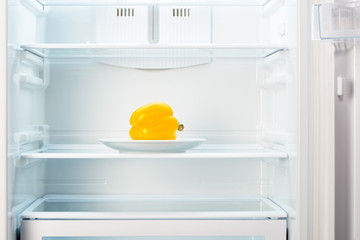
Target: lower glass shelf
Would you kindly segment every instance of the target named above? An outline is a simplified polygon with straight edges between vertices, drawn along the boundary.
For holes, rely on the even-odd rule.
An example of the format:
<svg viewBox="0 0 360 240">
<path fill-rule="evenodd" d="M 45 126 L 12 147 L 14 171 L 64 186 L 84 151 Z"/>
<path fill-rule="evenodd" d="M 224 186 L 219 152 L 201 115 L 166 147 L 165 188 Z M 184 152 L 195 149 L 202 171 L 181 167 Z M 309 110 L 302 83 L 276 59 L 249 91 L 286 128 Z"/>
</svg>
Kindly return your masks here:
<svg viewBox="0 0 360 240">
<path fill-rule="evenodd" d="M 21 240 L 28 240 L 38 239 L 57 240 L 74 239 L 109 240 L 211 240 L 286 240 L 287 218 L 287 213 L 267 198 L 212 197 L 190 196 L 84 196 L 49 195 L 36 201 L 26 210 L 21 215 Z"/>
<path fill-rule="evenodd" d="M 248 159 L 255 158 L 288 158 L 288 153 L 264 148 L 260 145 L 254 144 L 203 144 L 184 153 L 148 153 L 144 152 L 122 153 L 99 144 L 100 145 L 70 145 L 60 144 L 58 145 L 45 145 L 43 149 L 37 151 L 25 152 L 21 154 L 21 158 L 26 160 L 27 159 L 140 159 L 144 158 L 149 159 L 202 159 L 227 158 L 240 159 L 244 158 Z"/>
<path fill-rule="evenodd" d="M 263 236 L 245 236 L 227 237 L 219 236 L 221 237 L 199 236 L 176 237 L 170 236 L 156 236 L 156 240 L 268 240 Z M 99 237 L 88 237 L 90 236 L 82 237 L 75 237 L 71 236 L 73 237 L 43 237 L 42 240 L 150 240 L 149 238 L 149 237 L 107 237 L 103 236 Z M 152 239 L 154 239 L 154 237 L 150 237 Z"/>
<path fill-rule="evenodd" d="M 287 213 L 267 198 L 262 198 L 216 197 L 212 196 L 101 196 L 47 195 L 33 203 L 30 207 L 21 214 L 22 219 L 30 218 L 43 219 L 282 219 L 287 217 Z"/>
</svg>

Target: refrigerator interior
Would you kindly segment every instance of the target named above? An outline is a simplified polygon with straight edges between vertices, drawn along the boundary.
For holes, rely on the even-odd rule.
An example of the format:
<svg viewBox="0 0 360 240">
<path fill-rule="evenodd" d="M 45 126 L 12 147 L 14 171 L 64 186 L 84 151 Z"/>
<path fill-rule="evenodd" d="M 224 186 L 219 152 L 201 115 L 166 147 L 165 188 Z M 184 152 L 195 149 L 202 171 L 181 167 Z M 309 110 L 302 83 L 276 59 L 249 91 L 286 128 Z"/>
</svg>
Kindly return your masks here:
<svg viewBox="0 0 360 240">
<path fill-rule="evenodd" d="M 297 43 L 296 0 L 246 1 L 155 1 L 151 3 L 133 0 L 132 5 L 125 1 L 116 2 L 51 0 L 47 1 L 23 0 L 8 0 L 8 135 L 9 217 L 10 239 L 16 239 L 19 226 L 19 214 L 33 202 L 47 195 L 66 196 L 138 196 L 163 198 L 172 197 L 198 197 L 208 199 L 232 197 L 269 199 L 287 212 L 288 239 L 294 239 L 296 204 L 297 75 Z M 207 141 L 187 153 L 161 154 L 123 154 L 105 147 L 99 140 L 106 138 L 129 138 L 129 118 L 136 108 L 153 101 L 164 101 L 171 106 L 177 119 L 185 125 L 185 131 L 178 133 L 178 139 L 203 138 Z"/>
</svg>

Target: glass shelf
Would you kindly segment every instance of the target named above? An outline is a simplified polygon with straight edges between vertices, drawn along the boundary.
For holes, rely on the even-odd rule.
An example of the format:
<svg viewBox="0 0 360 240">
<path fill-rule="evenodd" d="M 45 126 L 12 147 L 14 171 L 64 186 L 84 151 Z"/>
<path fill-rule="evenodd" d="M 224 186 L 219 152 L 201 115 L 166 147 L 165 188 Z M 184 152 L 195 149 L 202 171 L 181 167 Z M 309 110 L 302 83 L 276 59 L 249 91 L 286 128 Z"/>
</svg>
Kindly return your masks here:
<svg viewBox="0 0 360 240">
<path fill-rule="evenodd" d="M 356 38 L 360 38 L 360 1 L 356 1 L 352 2 L 342 2 L 322 4 L 317 4 L 313 6 L 313 38 L 318 40 L 325 39 L 337 39 Z"/>
<path fill-rule="evenodd" d="M 140 5 L 144 6 L 149 5 L 174 6 L 178 5 L 197 6 L 264 6 L 271 1 L 275 0 L 153 0 L 149 1 L 145 0 L 37 0 L 41 5 L 46 6 L 92 6 L 97 5 L 101 6 L 106 5 L 115 5 L 119 6 L 124 5 L 129 5 L 133 6 Z"/>
<path fill-rule="evenodd" d="M 266 149 L 259 145 L 227 144 L 203 144 L 198 147 L 190 150 L 184 153 L 120 153 L 117 151 L 106 147 L 102 145 L 46 145 L 44 149 L 34 152 L 26 152 L 21 154 L 21 158 L 24 160 L 39 159 L 140 159 L 144 158 L 149 159 L 212 159 L 216 158 L 223 159 L 243 159 L 266 158 L 287 158 L 288 154 L 284 152 Z"/>
<path fill-rule="evenodd" d="M 259 44 L 255 45 L 231 45 L 209 44 L 187 45 L 167 45 L 149 44 L 145 45 L 105 44 L 36 44 L 32 45 L 22 45 L 21 48 L 32 53 L 45 58 L 103 58 L 107 59 L 112 58 L 116 59 L 129 58 L 181 58 L 265 58 L 277 52 L 289 49 L 289 46 L 283 45 L 263 45 Z"/>
<path fill-rule="evenodd" d="M 232 237 L 226 236 L 192 236 L 156 236 L 156 240 L 266 240 L 264 236 L 230 236 Z M 117 237 L 111 236 L 112 237 L 106 236 L 108 237 L 102 236 L 101 237 L 91 236 L 82 237 L 76 236 L 73 236 L 69 237 L 43 237 L 42 240 L 144 240 L 155 239 L 151 237 L 141 236 L 142 237 L 136 236 L 137 237 L 131 236 L 132 237 L 126 236 L 115 236 Z"/>
<path fill-rule="evenodd" d="M 47 195 L 35 202 L 21 214 L 21 218 L 52 219 L 154 219 L 240 219 L 261 219 L 265 218 L 276 219 L 283 219 L 287 217 L 286 213 L 282 209 L 266 198 L 244 198 L 233 196 L 226 196 L 222 197 L 216 196 L 183 196 L 179 195 L 173 196 L 167 196 L 163 195 L 159 196 L 137 196 L 125 195 L 117 196 L 55 195 Z"/>
</svg>

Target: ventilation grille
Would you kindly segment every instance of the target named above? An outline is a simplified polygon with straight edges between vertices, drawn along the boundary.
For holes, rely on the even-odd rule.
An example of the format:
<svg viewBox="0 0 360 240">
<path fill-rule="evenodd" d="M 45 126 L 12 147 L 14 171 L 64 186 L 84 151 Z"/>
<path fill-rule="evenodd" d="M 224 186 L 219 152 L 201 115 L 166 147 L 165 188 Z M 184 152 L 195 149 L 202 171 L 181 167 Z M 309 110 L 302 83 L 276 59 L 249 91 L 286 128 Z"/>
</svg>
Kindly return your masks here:
<svg viewBox="0 0 360 240">
<path fill-rule="evenodd" d="M 173 17 L 190 17 L 190 8 L 173 8 Z"/>
<path fill-rule="evenodd" d="M 120 17 L 133 17 L 135 13 L 134 8 L 117 8 L 117 16 Z"/>
</svg>

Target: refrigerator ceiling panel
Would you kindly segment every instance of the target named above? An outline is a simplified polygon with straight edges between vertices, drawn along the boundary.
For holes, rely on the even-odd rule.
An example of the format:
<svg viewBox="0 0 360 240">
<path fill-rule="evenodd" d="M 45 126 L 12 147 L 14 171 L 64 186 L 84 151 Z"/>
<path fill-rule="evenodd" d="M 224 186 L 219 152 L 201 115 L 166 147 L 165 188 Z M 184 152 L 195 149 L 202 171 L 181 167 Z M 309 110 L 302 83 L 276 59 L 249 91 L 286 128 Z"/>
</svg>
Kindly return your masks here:
<svg viewBox="0 0 360 240">
<path fill-rule="evenodd" d="M 69 0 L 35 0 L 44 6 L 63 6 L 72 5 L 76 6 L 83 5 L 83 6 L 90 5 L 130 5 L 128 4 L 135 5 L 182 5 L 205 6 L 214 6 L 218 5 L 222 6 L 226 5 L 241 6 L 264 6 L 270 2 L 276 0 L 151 0 L 153 1 L 139 0 L 132 1 L 126 0 L 77 0 L 73 1 Z"/>
</svg>

